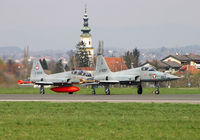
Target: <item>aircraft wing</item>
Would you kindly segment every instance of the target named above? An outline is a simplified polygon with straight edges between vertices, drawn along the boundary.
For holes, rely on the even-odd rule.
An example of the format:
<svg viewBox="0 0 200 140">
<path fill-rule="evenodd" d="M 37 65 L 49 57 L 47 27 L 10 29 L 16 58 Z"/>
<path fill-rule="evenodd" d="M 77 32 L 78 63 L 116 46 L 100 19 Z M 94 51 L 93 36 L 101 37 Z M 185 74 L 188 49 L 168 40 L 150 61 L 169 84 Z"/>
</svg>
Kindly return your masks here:
<svg viewBox="0 0 200 140">
<path fill-rule="evenodd" d="M 82 85 L 83 86 L 90 85 L 94 85 L 107 84 L 105 83 L 110 84 L 116 84 L 120 82 L 117 80 L 99 80 L 101 81 L 90 82 L 84 81 L 84 83 L 80 85 Z"/>
<path fill-rule="evenodd" d="M 117 80 L 100 80 L 99 83 L 119 83 L 119 81 Z"/>
</svg>

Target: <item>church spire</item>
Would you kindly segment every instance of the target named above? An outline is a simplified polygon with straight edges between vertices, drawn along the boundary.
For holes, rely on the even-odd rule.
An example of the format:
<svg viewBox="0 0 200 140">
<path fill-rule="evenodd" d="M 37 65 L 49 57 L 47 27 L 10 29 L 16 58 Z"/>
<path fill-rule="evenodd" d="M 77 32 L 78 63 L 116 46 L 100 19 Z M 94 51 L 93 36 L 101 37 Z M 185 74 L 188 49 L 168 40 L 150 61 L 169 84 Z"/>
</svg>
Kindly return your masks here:
<svg viewBox="0 0 200 140">
<path fill-rule="evenodd" d="M 92 35 L 90 33 L 91 30 L 89 26 L 88 25 L 88 17 L 87 10 L 87 6 L 85 5 L 83 20 L 83 27 L 81 29 L 82 34 L 80 36 L 80 42 L 84 43 L 84 48 L 85 46 L 87 53 L 88 51 L 89 62 L 88 60 L 89 66 L 93 66 L 94 62 L 94 49 L 92 45 Z M 78 50 L 81 51 L 81 49 Z"/>
<path fill-rule="evenodd" d="M 87 4 L 85 4 L 85 13 L 87 13 Z"/>
<path fill-rule="evenodd" d="M 89 17 L 88 19 L 87 8 L 85 4 L 85 11 L 84 15 L 83 20 L 84 21 L 83 26 L 81 30 L 82 31 L 82 35 L 89 36 L 90 34 L 89 33 L 91 30 L 89 26 L 88 25 L 88 21 Z"/>
</svg>

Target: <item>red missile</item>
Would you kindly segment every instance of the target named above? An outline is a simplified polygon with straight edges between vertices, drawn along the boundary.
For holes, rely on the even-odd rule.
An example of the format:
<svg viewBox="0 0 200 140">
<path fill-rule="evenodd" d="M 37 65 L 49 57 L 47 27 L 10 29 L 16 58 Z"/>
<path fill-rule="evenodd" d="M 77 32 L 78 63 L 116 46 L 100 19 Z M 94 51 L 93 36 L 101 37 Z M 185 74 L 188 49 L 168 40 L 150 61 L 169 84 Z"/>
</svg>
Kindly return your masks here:
<svg viewBox="0 0 200 140">
<path fill-rule="evenodd" d="M 32 81 L 28 81 L 18 80 L 18 84 L 27 84 L 34 83 Z"/>
<path fill-rule="evenodd" d="M 79 91 L 79 88 L 77 87 L 71 86 L 69 87 L 55 87 L 51 88 L 52 91 L 57 92 L 75 92 Z"/>
</svg>

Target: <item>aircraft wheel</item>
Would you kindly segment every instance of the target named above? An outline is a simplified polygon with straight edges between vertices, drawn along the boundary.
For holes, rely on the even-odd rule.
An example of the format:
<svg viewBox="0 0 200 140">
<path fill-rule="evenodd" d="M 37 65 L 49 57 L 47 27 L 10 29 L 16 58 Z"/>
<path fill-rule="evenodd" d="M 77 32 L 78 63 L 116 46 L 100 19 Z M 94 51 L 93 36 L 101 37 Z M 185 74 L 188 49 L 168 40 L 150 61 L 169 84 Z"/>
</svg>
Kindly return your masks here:
<svg viewBox="0 0 200 140">
<path fill-rule="evenodd" d="M 160 94 L 159 90 L 156 90 L 155 93 L 156 95 Z"/>
<path fill-rule="evenodd" d="M 68 94 L 73 94 L 73 92 L 69 92 Z"/>
<path fill-rule="evenodd" d="M 92 94 L 95 95 L 97 93 L 94 91 L 92 91 Z"/>
<path fill-rule="evenodd" d="M 105 90 L 106 95 L 110 95 L 110 90 L 111 89 L 107 88 Z"/>
<path fill-rule="evenodd" d="M 138 94 L 142 94 L 142 86 L 140 85 L 138 85 L 138 89 L 137 92 Z"/>
<path fill-rule="evenodd" d="M 40 94 L 45 94 L 44 86 L 42 84 L 40 87 Z"/>
<path fill-rule="evenodd" d="M 95 95 L 96 93 L 95 89 L 96 88 L 92 87 L 92 94 Z"/>
</svg>

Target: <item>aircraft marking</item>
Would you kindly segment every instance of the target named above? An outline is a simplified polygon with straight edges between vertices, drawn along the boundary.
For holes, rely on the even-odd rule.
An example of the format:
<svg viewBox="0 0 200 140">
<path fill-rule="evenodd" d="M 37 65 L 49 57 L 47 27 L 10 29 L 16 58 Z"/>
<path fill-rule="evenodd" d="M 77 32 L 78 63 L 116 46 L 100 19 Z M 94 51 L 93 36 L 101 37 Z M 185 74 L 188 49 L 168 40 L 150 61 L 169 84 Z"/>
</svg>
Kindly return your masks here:
<svg viewBox="0 0 200 140">
<path fill-rule="evenodd" d="M 39 70 L 39 66 L 37 64 L 35 68 L 37 70 Z"/>
<path fill-rule="evenodd" d="M 153 79 L 156 79 L 156 74 L 153 74 Z"/>
</svg>

